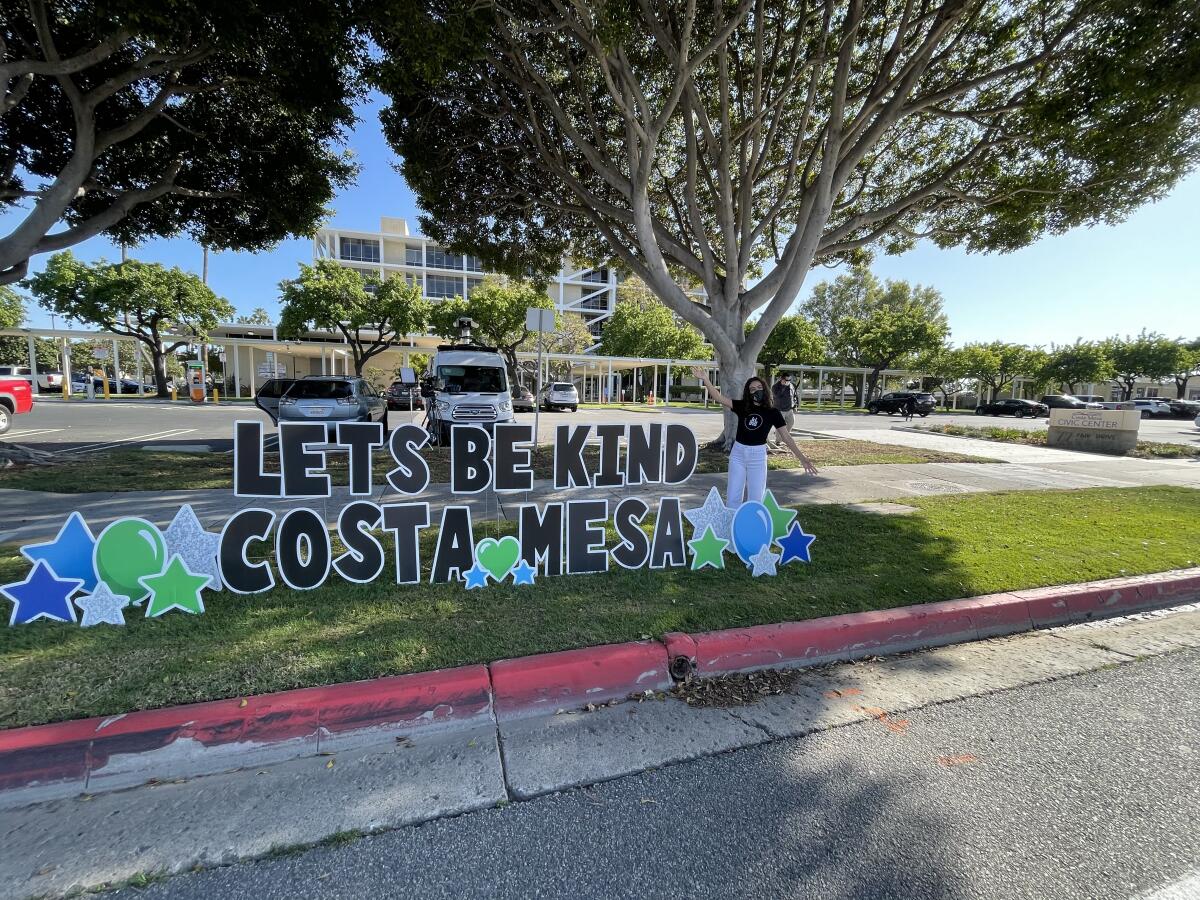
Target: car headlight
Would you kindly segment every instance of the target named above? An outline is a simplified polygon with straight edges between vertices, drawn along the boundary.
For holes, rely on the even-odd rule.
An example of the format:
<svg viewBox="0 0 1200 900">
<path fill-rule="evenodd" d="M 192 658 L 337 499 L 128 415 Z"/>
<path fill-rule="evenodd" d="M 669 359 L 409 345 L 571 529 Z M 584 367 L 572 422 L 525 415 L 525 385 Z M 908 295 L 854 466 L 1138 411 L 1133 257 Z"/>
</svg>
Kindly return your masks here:
<svg viewBox="0 0 1200 900">
<path fill-rule="evenodd" d="M 440 411 L 448 411 L 450 408 L 450 403 L 445 400 L 436 400 L 436 408 Z"/>
<path fill-rule="evenodd" d="M 512 405 L 510 401 L 506 400 L 502 400 L 499 405 L 499 409 L 503 412 L 507 412 L 512 410 Z"/>
</svg>

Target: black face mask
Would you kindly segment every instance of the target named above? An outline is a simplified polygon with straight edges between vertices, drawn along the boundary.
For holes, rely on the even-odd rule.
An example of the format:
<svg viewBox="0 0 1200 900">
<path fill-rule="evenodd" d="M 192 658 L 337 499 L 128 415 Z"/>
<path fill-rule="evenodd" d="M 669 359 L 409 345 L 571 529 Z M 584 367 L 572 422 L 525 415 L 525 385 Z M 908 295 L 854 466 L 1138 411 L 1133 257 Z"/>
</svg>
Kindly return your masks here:
<svg viewBox="0 0 1200 900">
<path fill-rule="evenodd" d="M 765 397 L 765 391 L 761 389 L 758 389 L 751 392 L 751 398 L 755 404 L 762 404 Z"/>
</svg>

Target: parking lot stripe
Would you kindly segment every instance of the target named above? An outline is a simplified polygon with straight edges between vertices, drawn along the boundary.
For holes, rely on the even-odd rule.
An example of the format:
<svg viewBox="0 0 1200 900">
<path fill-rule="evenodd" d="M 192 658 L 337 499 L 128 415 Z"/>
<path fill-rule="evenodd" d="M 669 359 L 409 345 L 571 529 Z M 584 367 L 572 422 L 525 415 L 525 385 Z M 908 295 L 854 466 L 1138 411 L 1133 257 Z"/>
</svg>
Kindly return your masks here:
<svg viewBox="0 0 1200 900">
<path fill-rule="evenodd" d="M 124 445 L 142 443 L 154 439 L 158 440 L 178 437 L 198 430 L 191 427 L 191 429 L 174 429 L 134 436 L 113 441 L 105 442 L 57 451 L 57 453 L 69 452 L 74 453 L 88 453 Z"/>
<path fill-rule="evenodd" d="M 45 428 L 41 429 L 34 429 L 9 432 L 8 437 L 12 438 L 19 437 L 27 437 L 52 433 L 66 430 L 61 428 Z"/>
</svg>

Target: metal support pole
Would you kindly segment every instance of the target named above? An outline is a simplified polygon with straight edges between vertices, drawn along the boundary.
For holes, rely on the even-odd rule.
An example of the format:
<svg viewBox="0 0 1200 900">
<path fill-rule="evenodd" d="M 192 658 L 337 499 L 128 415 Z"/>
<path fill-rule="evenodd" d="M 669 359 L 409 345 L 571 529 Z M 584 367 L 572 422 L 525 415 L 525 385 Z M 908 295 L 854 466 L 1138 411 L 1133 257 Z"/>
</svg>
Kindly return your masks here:
<svg viewBox="0 0 1200 900">
<path fill-rule="evenodd" d="M 61 368 L 63 375 L 63 393 L 64 399 L 69 399 L 71 395 L 71 379 L 70 356 L 68 341 L 66 338 L 61 338 L 60 341 L 62 363 Z"/>
<path fill-rule="evenodd" d="M 137 364 L 136 375 L 138 383 L 138 391 L 140 398 L 145 396 L 144 374 L 143 365 L 143 355 L 139 345 L 135 342 L 134 347 L 136 355 L 136 360 Z"/>
<path fill-rule="evenodd" d="M 655 394 L 655 398 L 657 401 L 657 387 L 659 368 L 657 363 L 655 363 L 653 371 L 653 380 L 651 393 Z"/>
<path fill-rule="evenodd" d="M 538 349 L 536 389 L 534 399 L 535 410 L 534 449 L 535 455 L 539 444 L 539 429 L 542 385 L 542 360 L 543 340 L 542 333 L 538 332 Z"/>
<path fill-rule="evenodd" d="M 27 342 L 29 361 L 29 366 L 31 373 L 31 392 L 35 394 L 39 393 L 38 376 L 38 370 L 36 354 L 36 344 L 34 336 L 31 334 L 27 336 Z"/>
<path fill-rule="evenodd" d="M 823 407 L 822 393 L 823 387 L 824 373 L 824 369 L 818 369 L 817 392 L 817 406 L 819 409 Z"/>
<path fill-rule="evenodd" d="M 861 398 L 862 405 L 865 407 L 869 399 L 866 395 L 867 387 L 867 377 L 865 371 L 861 376 L 862 381 Z"/>
<path fill-rule="evenodd" d="M 670 405 L 671 378 L 673 361 L 669 359 L 666 369 L 666 378 L 664 396 L 664 404 L 668 406 Z"/>
</svg>

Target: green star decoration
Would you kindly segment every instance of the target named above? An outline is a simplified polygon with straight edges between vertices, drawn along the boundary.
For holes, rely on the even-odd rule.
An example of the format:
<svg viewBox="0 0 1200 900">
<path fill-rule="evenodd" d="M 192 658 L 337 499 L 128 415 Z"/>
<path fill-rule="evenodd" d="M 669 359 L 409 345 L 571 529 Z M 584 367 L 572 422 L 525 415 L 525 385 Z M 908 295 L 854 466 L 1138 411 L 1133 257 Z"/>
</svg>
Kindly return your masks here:
<svg viewBox="0 0 1200 900">
<path fill-rule="evenodd" d="M 193 614 L 204 613 L 204 606 L 200 594 L 201 590 L 211 582 L 211 575 L 197 575 L 190 572 L 179 555 L 173 554 L 163 574 L 142 577 L 139 582 L 152 594 L 146 608 L 146 617 L 156 617 L 175 608 Z"/>
<path fill-rule="evenodd" d="M 729 545 L 729 541 L 717 537 L 712 527 L 708 525 L 700 538 L 687 541 L 693 555 L 691 570 L 697 570 L 709 565 L 717 569 L 724 569 L 724 562 L 723 553 Z"/>
<path fill-rule="evenodd" d="M 792 520 L 796 518 L 797 511 L 780 507 L 770 490 L 766 490 L 762 502 L 771 517 L 773 534 L 771 539 L 776 540 L 784 536 L 788 533 Z"/>
</svg>

